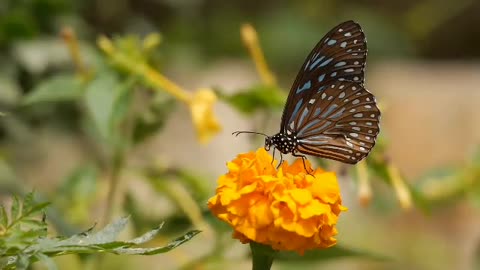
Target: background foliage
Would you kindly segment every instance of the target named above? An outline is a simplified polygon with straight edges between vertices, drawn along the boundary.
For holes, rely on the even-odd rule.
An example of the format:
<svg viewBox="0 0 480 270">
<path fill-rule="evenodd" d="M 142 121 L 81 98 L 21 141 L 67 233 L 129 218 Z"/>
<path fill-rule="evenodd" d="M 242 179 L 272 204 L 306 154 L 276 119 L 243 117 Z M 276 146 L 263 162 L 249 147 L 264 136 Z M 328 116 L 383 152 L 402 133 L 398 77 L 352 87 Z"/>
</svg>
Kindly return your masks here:
<svg viewBox="0 0 480 270">
<path fill-rule="evenodd" d="M 238 153 L 254 149 L 263 143 L 255 138 L 236 138 L 229 135 L 235 130 L 248 129 L 271 133 L 276 131 L 287 91 L 301 63 L 315 42 L 334 25 L 349 18 L 359 21 L 366 32 L 369 47 L 367 85 L 378 97 L 385 116 L 379 142 L 366 162 L 353 168 L 318 159 L 320 165 L 339 173 L 346 203 L 350 209 L 340 224 L 339 246 L 328 251 L 299 258 L 285 258 L 277 267 L 282 270 L 298 267 L 377 269 L 474 269 L 478 262 L 478 216 L 480 160 L 476 147 L 480 134 L 473 103 L 477 81 L 480 38 L 479 3 L 470 0 L 452 1 L 433 0 L 421 1 L 235 1 L 205 0 L 160 1 L 98 0 L 78 1 L 56 0 L 2 0 L 0 4 L 0 115 L 0 200 L 8 210 L 1 214 L 2 234 L 11 224 L 6 217 L 21 217 L 29 225 L 18 232 L 23 236 L 22 245 L 36 247 L 29 243 L 45 237 L 63 236 L 58 241 L 74 238 L 97 222 L 99 229 L 116 220 L 125 228 L 124 239 L 131 239 L 164 224 L 157 237 L 150 240 L 158 247 L 192 230 L 203 230 L 201 234 L 173 252 L 153 257 L 74 255 L 49 259 L 49 251 L 38 252 L 34 259 L 65 269 L 128 269 L 139 266 L 146 268 L 161 265 L 166 269 L 186 269 L 249 268 L 246 248 L 230 239 L 230 230 L 207 214 L 206 201 L 212 194 L 216 178 L 224 169 L 224 163 Z M 254 68 L 258 60 L 250 57 L 252 43 L 243 40 L 240 29 L 246 21 L 254 25 L 272 79 Z M 223 130 L 217 130 L 214 118 L 194 119 L 196 105 L 213 106 L 210 93 L 219 97 L 213 112 Z M 3 233 L 0 246 L 4 266 L 8 244 L 21 248 Z M 420 134 L 430 134 L 427 140 L 436 141 L 429 151 L 422 147 Z M 418 116 L 427 114 L 449 126 L 434 125 Z M 108 245 L 109 250 L 131 247 L 129 241 Z M 50 206 L 33 204 L 32 189 L 40 201 L 51 202 Z M 202 146 L 198 134 L 205 134 L 208 145 Z M 402 119 L 420 122 L 418 126 L 403 124 Z M 20 199 L 26 196 L 21 216 L 19 211 Z M 122 216 L 130 216 L 129 226 L 123 224 Z M 442 85 L 451 81 L 452 87 L 443 90 Z M 454 115 L 451 108 L 459 108 L 460 114 Z M 442 95 L 449 101 L 442 104 Z M 182 86 L 177 89 L 168 82 Z"/>
</svg>

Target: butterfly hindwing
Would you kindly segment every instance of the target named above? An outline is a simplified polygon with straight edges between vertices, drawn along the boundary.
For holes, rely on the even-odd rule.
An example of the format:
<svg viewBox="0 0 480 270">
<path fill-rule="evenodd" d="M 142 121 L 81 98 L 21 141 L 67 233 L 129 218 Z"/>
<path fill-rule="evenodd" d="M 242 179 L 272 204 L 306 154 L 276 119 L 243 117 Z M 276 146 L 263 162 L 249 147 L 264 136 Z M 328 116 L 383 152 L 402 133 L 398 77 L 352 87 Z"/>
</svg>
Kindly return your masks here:
<svg viewBox="0 0 480 270">
<path fill-rule="evenodd" d="M 299 107 L 297 115 L 285 129 L 290 133 L 295 134 L 298 140 L 298 151 L 305 154 L 334 159 L 347 163 L 355 163 L 364 158 L 374 146 L 379 129 L 380 112 L 376 104 L 375 97 L 357 82 L 340 81 L 330 85 L 324 90 L 311 96 Z"/>
<path fill-rule="evenodd" d="M 302 66 L 290 91 L 282 117 L 281 132 L 285 132 L 292 119 L 296 118 L 303 101 L 308 102 L 312 96 L 326 89 L 331 83 L 339 81 L 349 81 L 356 82 L 363 86 L 364 80 L 364 72 L 367 49 L 365 37 L 361 28 L 358 24 L 352 21 L 347 21 L 335 27 L 320 40 L 308 56 Z"/>
</svg>

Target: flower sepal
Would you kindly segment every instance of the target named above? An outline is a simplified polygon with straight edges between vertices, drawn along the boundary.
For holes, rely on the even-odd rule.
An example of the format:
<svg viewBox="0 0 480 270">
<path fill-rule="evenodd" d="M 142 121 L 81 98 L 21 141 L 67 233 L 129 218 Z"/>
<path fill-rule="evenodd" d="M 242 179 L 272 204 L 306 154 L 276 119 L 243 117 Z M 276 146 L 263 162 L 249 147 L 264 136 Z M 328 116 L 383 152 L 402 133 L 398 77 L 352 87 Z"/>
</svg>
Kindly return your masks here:
<svg viewBox="0 0 480 270">
<path fill-rule="evenodd" d="M 251 243 L 250 241 L 250 246 L 252 257 L 252 269 L 255 270 L 270 270 L 273 263 L 274 258 L 278 251 L 275 251 L 271 246 L 267 245 L 260 244 L 252 241 Z"/>
</svg>

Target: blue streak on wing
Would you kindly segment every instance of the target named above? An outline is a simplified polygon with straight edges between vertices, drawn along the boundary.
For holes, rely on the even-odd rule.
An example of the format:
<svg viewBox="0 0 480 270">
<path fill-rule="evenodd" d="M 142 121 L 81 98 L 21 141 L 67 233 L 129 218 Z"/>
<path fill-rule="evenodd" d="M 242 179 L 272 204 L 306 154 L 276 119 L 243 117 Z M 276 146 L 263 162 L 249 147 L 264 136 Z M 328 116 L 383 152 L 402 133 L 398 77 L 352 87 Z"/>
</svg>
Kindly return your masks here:
<svg viewBox="0 0 480 270">
<path fill-rule="evenodd" d="M 323 74 L 318 77 L 318 82 L 322 82 L 324 79 L 326 74 Z"/>
<path fill-rule="evenodd" d="M 343 106 L 339 111 L 334 114 L 335 115 L 330 116 L 331 119 L 336 119 L 340 117 L 341 115 L 342 117 L 342 115 L 345 110 L 345 109 Z"/>
<path fill-rule="evenodd" d="M 311 88 L 311 82 L 309 79 L 309 81 L 305 83 L 302 87 L 298 87 L 296 91 L 296 95 L 297 94 L 303 91 L 307 90 Z"/>
<path fill-rule="evenodd" d="M 309 59 L 305 65 L 304 71 L 306 71 L 310 63 L 310 61 Z"/>
<path fill-rule="evenodd" d="M 322 114 L 321 117 L 325 117 L 327 116 L 337 108 L 339 106 L 336 104 L 331 104 L 330 108 L 329 106 L 328 108 L 325 112 L 325 113 Z"/>
<path fill-rule="evenodd" d="M 326 56 L 322 56 L 316 60 L 312 63 L 310 65 L 309 69 L 310 71 L 314 69 L 325 57 Z"/>
<path fill-rule="evenodd" d="M 317 135 L 315 136 L 309 136 L 305 138 L 300 139 L 300 142 L 304 144 L 313 145 L 319 145 L 328 144 L 331 140 L 332 138 L 328 136 L 322 135 Z"/>
<path fill-rule="evenodd" d="M 325 66 L 330 63 L 333 59 L 334 58 L 330 58 L 326 60 L 319 65 L 319 67 L 321 67 Z"/>
<path fill-rule="evenodd" d="M 298 132 L 298 136 L 301 137 L 304 131 L 307 130 L 314 125 L 320 123 L 321 120 L 319 119 L 315 119 L 309 123 Z"/>
<path fill-rule="evenodd" d="M 337 63 L 333 66 L 337 67 L 340 67 L 346 65 L 346 62 L 344 61 L 342 61 Z"/>
<path fill-rule="evenodd" d="M 308 140 L 328 140 L 332 139 L 331 137 L 321 134 L 319 135 L 310 136 L 309 135 Z M 307 139 L 302 139 L 305 140 Z"/>
<path fill-rule="evenodd" d="M 332 122 L 330 121 L 326 121 L 323 125 L 310 131 L 306 132 L 307 129 L 308 130 L 307 126 L 311 127 L 313 125 L 308 125 L 300 132 L 299 133 L 299 138 L 301 133 L 305 132 L 305 134 L 303 134 L 308 136 L 321 134 L 325 128 L 332 124 Z M 319 118 L 317 123 L 320 122 Z"/>
<path fill-rule="evenodd" d="M 317 141 L 305 140 L 301 142 L 309 145 L 323 145 L 328 143 L 328 141 Z"/>
<path fill-rule="evenodd" d="M 303 99 L 302 99 L 298 101 L 287 124 L 290 124 L 292 121 L 296 116 L 297 115 L 300 108 L 303 102 Z"/>
<path fill-rule="evenodd" d="M 326 86 L 324 85 L 325 86 L 320 87 L 317 92 L 318 93 L 323 92 L 321 91 L 325 90 Z"/>
<path fill-rule="evenodd" d="M 295 125 L 299 126 L 302 125 L 304 120 L 305 120 L 305 118 L 309 111 L 306 107 L 303 111 L 299 121 L 298 124 Z"/>
</svg>

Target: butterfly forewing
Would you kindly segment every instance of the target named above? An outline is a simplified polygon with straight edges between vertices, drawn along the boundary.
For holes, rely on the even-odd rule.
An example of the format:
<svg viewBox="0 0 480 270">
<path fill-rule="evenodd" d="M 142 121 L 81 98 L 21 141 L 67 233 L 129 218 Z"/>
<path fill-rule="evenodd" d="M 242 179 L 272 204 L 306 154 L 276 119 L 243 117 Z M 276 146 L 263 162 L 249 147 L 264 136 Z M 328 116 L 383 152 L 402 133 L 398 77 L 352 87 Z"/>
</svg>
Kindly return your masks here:
<svg viewBox="0 0 480 270">
<path fill-rule="evenodd" d="M 359 83 L 346 81 L 339 81 L 330 85 L 320 92 L 314 93 L 298 107 L 298 112 L 286 128 L 287 132 L 295 134 L 298 140 L 297 150 L 302 153 L 336 160 L 347 163 L 355 163 L 364 158 L 374 146 L 376 137 L 379 132 L 379 124 L 380 112 L 376 104 L 375 97 Z"/>
<path fill-rule="evenodd" d="M 303 102 L 308 102 L 311 96 L 324 90 L 330 85 L 335 82 L 348 81 L 356 82 L 363 86 L 364 80 L 364 72 L 367 49 L 365 37 L 361 28 L 358 24 L 352 21 L 347 21 L 335 27 L 322 38 L 308 56 L 302 66 L 290 91 L 282 117 L 281 132 L 286 132 L 286 128 L 297 115 Z"/>
</svg>

